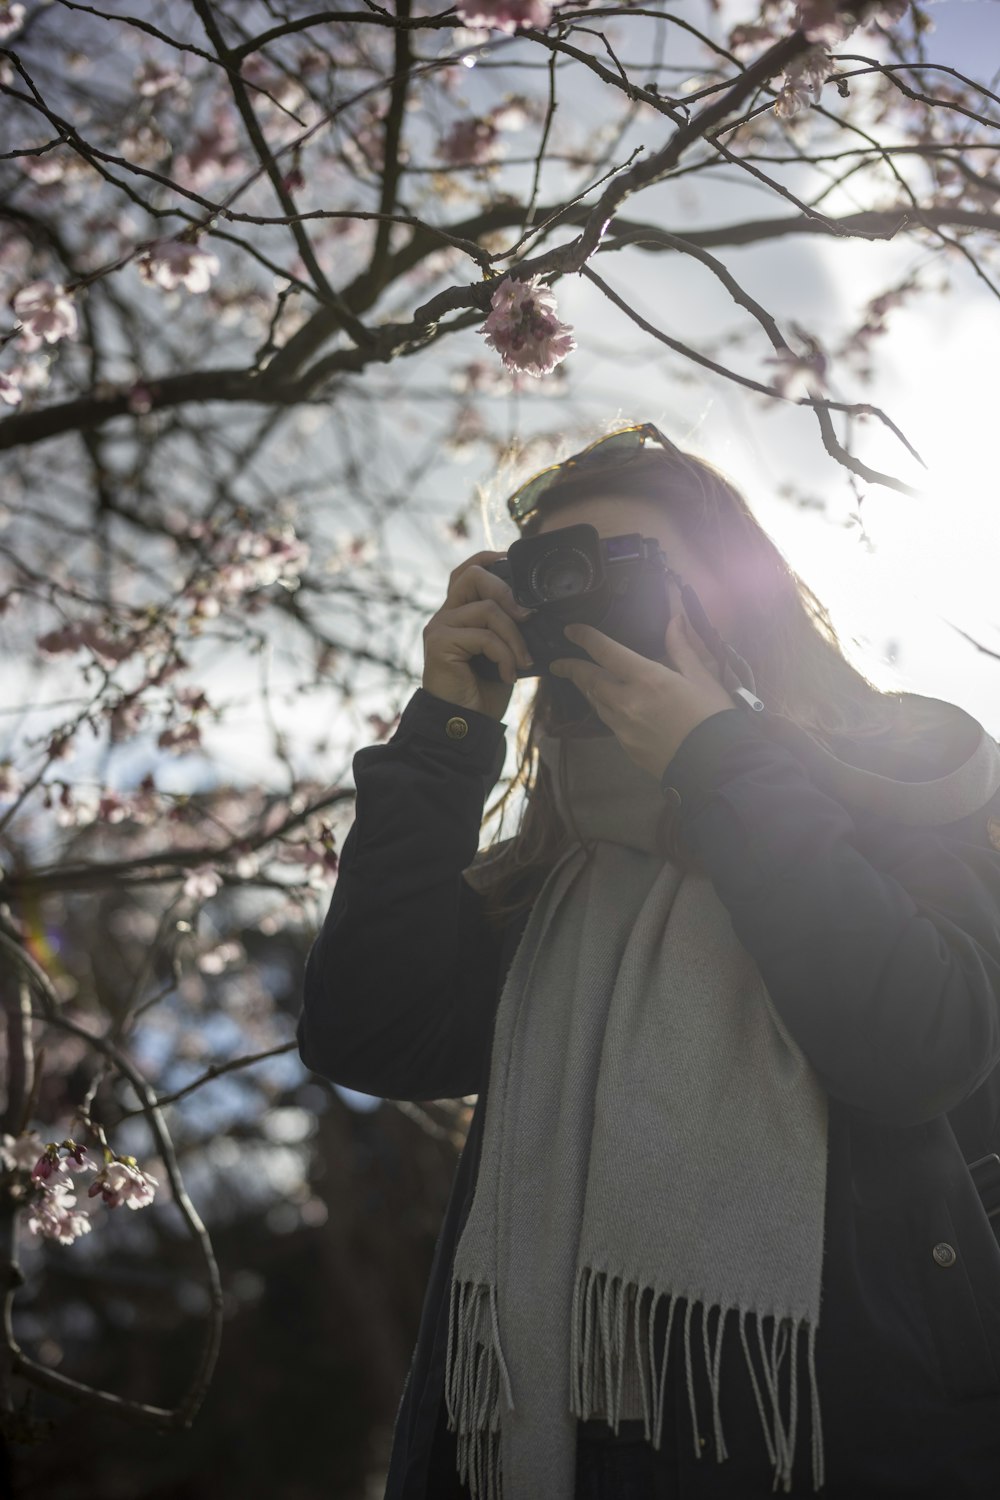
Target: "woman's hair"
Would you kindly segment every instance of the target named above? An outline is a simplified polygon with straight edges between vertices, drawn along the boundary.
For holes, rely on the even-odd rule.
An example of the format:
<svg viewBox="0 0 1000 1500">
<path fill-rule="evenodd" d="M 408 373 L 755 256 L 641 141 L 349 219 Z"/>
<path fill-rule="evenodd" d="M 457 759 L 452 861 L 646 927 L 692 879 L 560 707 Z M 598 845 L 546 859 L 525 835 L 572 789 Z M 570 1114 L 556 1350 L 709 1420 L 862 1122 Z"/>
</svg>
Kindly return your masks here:
<svg viewBox="0 0 1000 1500">
<path fill-rule="evenodd" d="M 658 502 L 691 551 L 722 583 L 733 622 L 731 643 L 752 668 L 758 693 L 770 711 L 787 716 L 828 748 L 838 737 L 883 735 L 895 728 L 900 694 L 880 690 L 847 660 L 826 609 L 790 566 L 752 514 L 742 494 L 710 463 L 692 455 L 672 456 L 661 449 L 644 448 L 628 462 L 562 471 L 544 494 L 539 508 L 520 534 L 534 536 L 545 519 L 569 503 L 609 496 Z M 484 913 L 491 926 L 500 929 L 533 901 L 545 875 L 575 836 L 558 815 L 548 769 L 537 754 L 539 734 L 566 737 L 595 726 L 594 713 L 571 721 L 559 704 L 567 700 L 544 674 L 517 729 L 518 768 L 503 794 L 485 814 L 484 824 L 500 813 L 498 834 L 468 874 L 484 898 Z M 677 834 L 671 809 L 665 801 L 661 835 L 665 855 L 686 869 L 699 868 Z M 519 786 L 526 792 L 519 825 L 512 838 L 501 840 L 503 816 Z"/>
</svg>

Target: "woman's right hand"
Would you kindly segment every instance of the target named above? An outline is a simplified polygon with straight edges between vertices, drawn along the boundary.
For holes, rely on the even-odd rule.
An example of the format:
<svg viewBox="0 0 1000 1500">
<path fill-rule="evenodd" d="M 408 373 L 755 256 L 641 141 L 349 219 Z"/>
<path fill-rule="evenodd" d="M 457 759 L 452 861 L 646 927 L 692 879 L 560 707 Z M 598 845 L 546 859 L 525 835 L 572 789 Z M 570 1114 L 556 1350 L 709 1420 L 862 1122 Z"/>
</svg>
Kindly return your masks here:
<svg viewBox="0 0 1000 1500">
<path fill-rule="evenodd" d="M 535 612 L 518 606 L 509 585 L 481 565 L 505 557 L 505 552 L 480 551 L 459 565 L 451 574 L 445 602 L 423 629 L 425 665 L 422 680 L 423 688 L 437 697 L 501 720 L 507 708 L 516 678 L 516 668 L 530 666 L 527 648 L 517 624 Z M 483 679 L 469 665 L 471 657 L 481 654 L 498 664 L 500 681 Z"/>
</svg>

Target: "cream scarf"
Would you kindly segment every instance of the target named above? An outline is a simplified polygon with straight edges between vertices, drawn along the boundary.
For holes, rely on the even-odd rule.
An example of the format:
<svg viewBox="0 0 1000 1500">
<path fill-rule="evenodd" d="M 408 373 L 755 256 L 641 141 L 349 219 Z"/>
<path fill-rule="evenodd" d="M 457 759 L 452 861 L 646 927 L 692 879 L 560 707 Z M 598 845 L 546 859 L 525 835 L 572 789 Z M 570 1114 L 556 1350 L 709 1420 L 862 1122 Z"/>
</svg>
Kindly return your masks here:
<svg viewBox="0 0 1000 1500">
<path fill-rule="evenodd" d="M 814 1357 L 820 1307 L 827 1155 L 827 1105 L 825 1092 L 771 1003 L 755 963 L 737 940 L 708 876 L 678 871 L 656 847 L 664 803 L 659 784 L 609 736 L 542 741 L 539 748 L 558 789 L 557 758 L 564 751 L 571 816 L 593 853 L 576 841 L 547 875 L 509 970 L 496 1015 L 481 1160 L 473 1202 L 454 1257 L 445 1383 L 449 1430 L 457 1433 L 459 1473 L 476 1500 L 573 1500 L 577 1418 L 643 1418 L 647 1440 L 660 1447 L 666 1370 L 653 1368 L 653 1319 L 660 1297 L 670 1303 L 666 1351 L 675 1310 L 683 1317 L 686 1377 L 695 1453 L 700 1455 L 691 1359 L 705 1359 L 718 1457 L 726 1453 L 719 1412 L 720 1351 L 726 1318 L 737 1321 L 776 1483 L 791 1488 L 800 1335 L 810 1375 L 813 1486 L 823 1484 L 823 1449 Z"/>
</svg>

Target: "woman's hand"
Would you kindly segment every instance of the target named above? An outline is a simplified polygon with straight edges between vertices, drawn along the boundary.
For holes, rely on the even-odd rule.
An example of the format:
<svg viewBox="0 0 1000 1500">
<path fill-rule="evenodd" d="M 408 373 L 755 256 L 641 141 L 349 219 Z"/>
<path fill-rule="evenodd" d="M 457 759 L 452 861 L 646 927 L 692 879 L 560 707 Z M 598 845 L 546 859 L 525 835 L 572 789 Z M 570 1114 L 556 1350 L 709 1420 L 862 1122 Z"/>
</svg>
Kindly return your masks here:
<svg viewBox="0 0 1000 1500">
<path fill-rule="evenodd" d="M 591 654 L 592 661 L 561 657 L 549 664 L 552 674 L 572 680 L 633 761 L 659 781 L 685 738 L 699 724 L 719 711 L 736 707 L 728 691 L 722 686 L 718 665 L 688 621 L 676 582 L 669 580 L 671 615 L 665 634 L 665 653 L 672 666 L 655 662 L 617 642 L 592 626 L 580 623 L 564 627 L 565 637 Z"/>
<path fill-rule="evenodd" d="M 479 551 L 459 565 L 450 576 L 446 600 L 423 628 L 425 665 L 422 677 L 422 688 L 448 702 L 486 714 L 501 721 L 509 703 L 518 668 L 530 666 L 529 652 L 518 625 L 535 611 L 522 608 L 514 598 L 511 587 L 482 565 L 507 555 L 497 551 Z M 469 664 L 472 657 L 481 653 L 498 666 L 499 680 L 482 679 Z"/>
</svg>

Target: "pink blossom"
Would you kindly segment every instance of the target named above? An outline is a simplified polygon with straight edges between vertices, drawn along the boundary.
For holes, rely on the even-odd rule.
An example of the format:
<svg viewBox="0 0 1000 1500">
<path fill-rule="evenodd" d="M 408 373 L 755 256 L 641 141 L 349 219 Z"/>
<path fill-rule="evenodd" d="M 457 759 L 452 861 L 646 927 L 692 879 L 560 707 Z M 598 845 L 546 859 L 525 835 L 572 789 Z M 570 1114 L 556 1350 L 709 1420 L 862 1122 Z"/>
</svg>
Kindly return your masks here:
<svg viewBox="0 0 1000 1500">
<path fill-rule="evenodd" d="M 149 412 L 153 406 L 154 398 L 152 389 L 142 381 L 137 381 L 129 389 L 127 395 L 127 404 L 130 411 L 135 414 L 143 415 Z"/>
<path fill-rule="evenodd" d="M 111 634 L 106 627 L 95 621 L 70 621 L 60 628 L 37 638 L 36 643 L 40 650 L 50 655 L 74 651 L 84 648 L 89 649 L 102 665 L 110 667 L 127 659 L 135 653 L 141 643 L 139 636 L 133 633 L 118 637 Z"/>
<path fill-rule="evenodd" d="M 824 82 L 830 71 L 830 60 L 823 45 L 818 44 L 810 47 L 789 62 L 784 74 L 782 86 L 775 101 L 774 112 L 779 119 L 790 118 L 819 99 Z"/>
<path fill-rule="evenodd" d="M 170 153 L 170 144 L 166 137 L 153 120 L 138 121 L 121 139 L 122 153 L 131 161 L 140 166 L 154 167 Z"/>
<path fill-rule="evenodd" d="M 305 877 L 310 887 L 319 888 L 334 882 L 339 862 L 337 854 L 332 845 L 321 841 L 285 841 L 278 849 L 277 856 L 282 863 L 299 863 L 305 866 Z"/>
<path fill-rule="evenodd" d="M 882 0 L 875 4 L 872 11 L 865 16 L 866 24 L 876 20 L 883 25 L 891 25 L 901 20 L 908 9 L 910 4 L 910 0 Z"/>
<path fill-rule="evenodd" d="M 797 353 L 790 349 L 780 350 L 764 361 L 776 368 L 771 382 L 788 400 L 823 393 L 828 360 L 815 340 L 809 340 L 806 352 Z"/>
<path fill-rule="evenodd" d="M 205 711 L 210 705 L 206 695 L 202 689 L 193 685 L 186 685 L 179 687 L 176 694 L 177 702 L 194 714 Z"/>
<path fill-rule="evenodd" d="M 551 0 L 458 0 L 457 13 L 464 26 L 472 28 L 491 28 L 512 34 L 520 27 L 547 28 L 551 19 Z"/>
<path fill-rule="evenodd" d="M 27 1221 L 28 1230 L 37 1236 L 54 1240 L 63 1244 L 69 1244 L 93 1228 L 87 1212 L 75 1211 L 76 1197 L 67 1184 L 57 1180 L 51 1188 L 47 1188 L 39 1201 L 34 1203 Z"/>
<path fill-rule="evenodd" d="M 9 1171 L 33 1169 L 45 1144 L 36 1131 L 27 1131 L 16 1137 L 7 1133 L 3 1134 L 0 1144 L 0 1161 L 5 1169 Z"/>
<path fill-rule="evenodd" d="M 487 118 L 470 117 L 455 122 L 438 144 L 438 155 L 442 160 L 453 165 L 480 165 L 495 160 L 499 132 L 494 122 Z"/>
<path fill-rule="evenodd" d="M 157 743 L 159 747 L 170 750 L 176 754 L 182 754 L 201 748 L 201 736 L 197 725 L 190 721 L 183 724 L 171 726 L 160 733 Z"/>
<path fill-rule="evenodd" d="M 100 1194 L 104 1203 L 111 1208 L 117 1208 L 124 1203 L 131 1209 L 135 1210 L 152 1203 L 158 1179 L 138 1168 L 134 1157 L 122 1158 L 118 1157 L 107 1163 L 88 1191 L 88 1197 Z"/>
<path fill-rule="evenodd" d="M 125 820 L 129 812 L 128 805 L 114 792 L 105 791 L 100 798 L 98 808 L 98 818 L 101 822 L 114 825 Z"/>
<path fill-rule="evenodd" d="M 243 163 L 235 121 L 230 108 L 220 105 L 214 112 L 212 123 L 198 133 L 191 149 L 176 158 L 175 170 L 182 185 L 196 189 L 204 188 L 220 176 L 231 176 L 242 169 Z"/>
<path fill-rule="evenodd" d="M 12 365 L 7 372 L 10 380 L 25 394 L 44 388 L 49 382 L 49 361 L 47 355 L 40 358 L 24 360 Z"/>
<path fill-rule="evenodd" d="M 734 50 L 765 43 L 770 44 L 775 41 L 775 34 L 771 27 L 763 24 L 754 23 L 734 26 L 729 34 L 728 43 L 730 50 Z"/>
<path fill-rule="evenodd" d="M 183 888 L 184 894 L 194 900 L 207 900 L 214 896 L 222 885 L 221 877 L 211 865 L 204 865 L 184 872 L 186 877 Z"/>
<path fill-rule="evenodd" d="M 0 762 L 0 803 L 8 802 L 16 800 L 25 788 L 20 776 L 9 761 Z"/>
<path fill-rule="evenodd" d="M 803 30 L 812 43 L 822 43 L 826 48 L 835 45 L 850 36 L 858 24 L 858 17 L 845 9 L 840 0 L 799 0 L 793 18 L 794 28 Z"/>
<path fill-rule="evenodd" d="M 244 948 L 238 941 L 228 940 L 198 956 L 197 964 L 202 973 L 217 975 L 223 972 L 228 965 L 243 961 L 246 956 Z"/>
<path fill-rule="evenodd" d="M 78 330 L 78 317 L 70 295 L 63 286 L 44 279 L 29 284 L 13 295 L 12 308 L 22 324 L 18 343 L 25 351 L 30 352 L 40 347 L 43 341 L 52 345 L 64 338 L 75 338 Z"/>
<path fill-rule="evenodd" d="M 551 371 L 578 346 L 569 326 L 560 322 L 555 315 L 555 297 L 550 289 L 540 285 L 540 276 L 527 281 L 506 277 L 491 297 L 491 313 L 478 331 L 484 334 L 486 343 L 500 354 L 505 367 L 538 377 Z"/>
<path fill-rule="evenodd" d="M 219 270 L 219 259 L 211 252 L 199 249 L 196 245 L 177 239 L 159 240 L 142 253 L 136 262 L 140 277 L 147 283 L 170 291 L 183 284 L 193 294 L 207 291 L 212 278 Z"/>
<path fill-rule="evenodd" d="M 62 182 L 67 176 L 69 163 L 66 158 L 53 151 L 46 152 L 25 158 L 22 163 L 23 172 L 39 187 L 46 188 Z"/>
<path fill-rule="evenodd" d="M 124 697 L 110 709 L 105 709 L 111 722 L 111 738 L 115 745 L 123 739 L 129 739 L 141 724 L 145 717 L 145 706 L 135 697 Z"/>
<path fill-rule="evenodd" d="M 181 80 L 181 74 L 178 68 L 172 64 L 165 64 L 152 60 L 146 60 L 135 73 L 134 82 L 140 95 L 144 97 L 154 97 L 175 87 Z"/>
<path fill-rule="evenodd" d="M 96 1163 L 88 1156 L 86 1147 L 78 1144 L 70 1138 L 59 1144 L 51 1141 L 39 1156 L 32 1170 L 32 1180 L 38 1184 L 47 1185 L 51 1189 L 72 1174 L 97 1170 Z"/>
<path fill-rule="evenodd" d="M 858 25 L 866 26 L 876 22 L 890 26 L 900 20 L 908 8 L 910 0 L 872 0 L 860 13 L 854 14 L 845 7 L 844 0 L 798 0 L 793 17 L 794 28 L 803 30 L 812 43 L 821 43 L 827 47 L 836 45 L 850 36 Z"/>
<path fill-rule="evenodd" d="M 19 385 L 6 375 L 0 373 L 0 401 L 12 407 L 17 406 L 22 400 L 22 391 Z"/>
<path fill-rule="evenodd" d="M 25 17 L 25 6 L 20 3 L 8 3 L 8 0 L 0 0 L 0 42 L 5 41 L 15 35 L 23 24 Z"/>
</svg>

